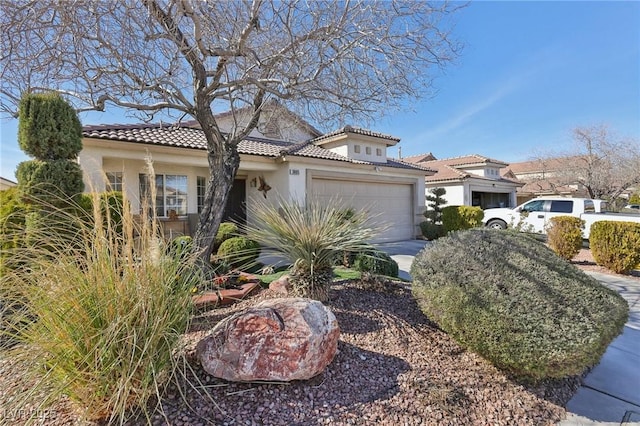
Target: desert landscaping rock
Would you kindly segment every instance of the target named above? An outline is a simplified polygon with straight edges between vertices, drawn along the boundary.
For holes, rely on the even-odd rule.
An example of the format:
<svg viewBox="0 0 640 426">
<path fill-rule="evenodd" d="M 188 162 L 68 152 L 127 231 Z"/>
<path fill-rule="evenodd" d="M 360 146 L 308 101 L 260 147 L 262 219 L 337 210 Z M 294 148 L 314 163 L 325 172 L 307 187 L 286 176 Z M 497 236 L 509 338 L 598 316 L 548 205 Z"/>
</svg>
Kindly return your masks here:
<svg viewBox="0 0 640 426">
<path fill-rule="evenodd" d="M 479 356 L 464 350 L 433 324 L 421 313 L 413 299 L 408 284 L 392 283 L 377 291 L 357 282 L 345 282 L 334 285 L 327 304 L 337 318 L 341 331 L 337 356 L 321 375 L 305 381 L 295 381 L 288 384 L 260 383 L 234 383 L 214 378 L 199 367 L 195 354 L 195 346 L 219 320 L 267 299 L 280 297 L 277 293 L 265 290 L 235 305 L 206 312 L 195 318 L 191 331 L 185 338 L 197 379 L 203 383 L 197 389 L 189 388 L 183 398 L 176 389 L 170 388 L 161 403 L 167 417 L 153 417 L 153 425 L 393 425 L 554 425 L 566 416 L 564 407 L 579 386 L 580 378 L 574 377 L 532 385 L 514 382 Z M 0 406 L 9 391 L 18 387 L 10 365 L 0 363 Z M 75 415 L 63 404 L 55 415 L 55 424 L 78 424 Z M 130 420 L 130 425 L 146 424 L 145 418 Z M 212 399 L 203 395 L 203 387 L 207 389 Z"/>
<path fill-rule="evenodd" d="M 215 377 L 231 381 L 288 381 L 309 379 L 321 373 L 335 356 L 340 332 L 336 318 L 328 308 L 318 301 L 301 298 L 278 298 L 264 301 L 243 311 L 238 312 L 220 321 L 213 329 L 210 335 L 198 343 L 196 351 L 199 360 L 205 371 Z"/>
</svg>

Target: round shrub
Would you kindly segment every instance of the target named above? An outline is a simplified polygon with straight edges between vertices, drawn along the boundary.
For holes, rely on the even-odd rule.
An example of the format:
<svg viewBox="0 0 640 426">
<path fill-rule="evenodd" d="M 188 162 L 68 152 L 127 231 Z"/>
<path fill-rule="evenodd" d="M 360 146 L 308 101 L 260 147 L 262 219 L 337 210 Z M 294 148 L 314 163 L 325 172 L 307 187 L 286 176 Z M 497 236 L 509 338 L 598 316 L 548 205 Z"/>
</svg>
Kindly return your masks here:
<svg viewBox="0 0 640 426">
<path fill-rule="evenodd" d="M 464 206 L 448 206 L 442 209 L 442 222 L 446 232 L 469 229 L 481 226 L 484 213 L 480 207 Z"/>
<path fill-rule="evenodd" d="M 65 160 L 42 161 L 40 160 L 31 160 L 20 163 L 17 168 L 16 173 L 18 181 L 18 186 L 22 188 L 29 197 L 29 201 L 40 200 L 50 204 L 57 205 L 64 201 L 68 197 L 78 194 L 84 191 L 84 186 L 81 167 L 76 162 Z"/>
<path fill-rule="evenodd" d="M 260 246 L 257 242 L 242 236 L 228 238 L 221 244 L 217 252 L 218 257 L 227 261 L 231 266 L 235 268 L 243 266 L 249 266 L 256 261 L 260 253 Z"/>
<path fill-rule="evenodd" d="M 229 222 L 222 222 L 219 227 L 215 239 L 215 246 L 218 247 L 225 241 L 237 235 L 238 231 L 238 228 L 236 224 Z"/>
<path fill-rule="evenodd" d="M 376 251 L 372 252 L 360 253 L 357 255 L 353 265 L 355 269 L 361 272 L 365 272 L 393 277 L 397 277 L 399 272 L 398 264 L 388 254 L 383 252 Z"/>
<path fill-rule="evenodd" d="M 591 226 L 589 242 L 594 259 L 597 264 L 605 267 L 617 273 L 627 273 L 636 267 L 640 262 L 640 224 L 631 222 L 597 221 Z"/>
<path fill-rule="evenodd" d="M 570 260 L 579 253 L 583 243 L 582 232 L 582 228 L 585 222 L 579 218 L 570 216 L 558 216 L 550 218 L 550 225 L 547 231 L 548 244 L 555 253 L 566 260 Z"/>
<path fill-rule="evenodd" d="M 420 223 L 421 232 L 424 238 L 428 240 L 434 240 L 438 238 L 442 237 L 446 235 L 446 231 L 443 225 L 434 223 L 429 221 L 424 221 Z"/>
<path fill-rule="evenodd" d="M 417 256 L 412 265 L 413 293 L 422 311 L 463 346 L 481 355 L 496 366 L 519 379 L 535 381 L 546 378 L 556 378 L 579 374 L 586 368 L 597 363 L 608 345 L 622 330 L 628 316 L 627 302 L 614 291 L 607 288 L 572 265 L 562 260 L 543 244 L 524 234 L 486 229 L 474 229 L 454 233 L 440 239 Z"/>
</svg>

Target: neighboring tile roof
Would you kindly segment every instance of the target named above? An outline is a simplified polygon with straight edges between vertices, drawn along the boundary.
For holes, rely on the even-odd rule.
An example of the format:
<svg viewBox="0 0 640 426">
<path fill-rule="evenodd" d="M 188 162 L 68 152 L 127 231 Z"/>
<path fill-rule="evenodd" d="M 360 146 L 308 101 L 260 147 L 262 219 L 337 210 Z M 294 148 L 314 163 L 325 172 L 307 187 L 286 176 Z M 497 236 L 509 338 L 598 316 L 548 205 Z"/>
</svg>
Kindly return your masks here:
<svg viewBox="0 0 640 426">
<path fill-rule="evenodd" d="M 429 153 L 402 158 L 403 160 L 412 163 L 421 165 L 437 171 L 435 175 L 426 177 L 426 182 L 455 181 L 464 180 L 468 178 L 472 178 L 493 181 L 518 183 L 517 180 L 502 177 L 499 179 L 488 178 L 470 173 L 464 170 L 464 166 L 476 166 L 490 164 L 498 166 L 508 166 L 504 162 L 475 154 L 438 160 L 428 158 L 433 158 L 433 154 Z"/>
<path fill-rule="evenodd" d="M 430 166 L 435 165 L 445 165 L 455 167 L 465 166 L 480 165 L 489 163 L 503 166 L 507 166 L 508 164 L 499 160 L 494 159 L 487 157 L 481 156 L 477 154 L 473 154 L 469 155 L 456 157 L 437 160 L 427 161 L 425 163 Z"/>
<path fill-rule="evenodd" d="M 351 133 L 379 138 L 389 140 L 394 142 L 394 144 L 400 141 L 400 138 L 385 134 L 376 132 L 370 130 L 354 127 L 348 125 L 341 128 L 320 136 L 310 141 L 315 143 L 332 137 L 341 134 Z"/>
<path fill-rule="evenodd" d="M 193 122 L 182 123 L 192 127 L 170 126 L 160 124 L 108 125 L 92 125 L 83 127 L 83 137 L 90 138 L 183 148 L 206 150 L 206 139 L 201 129 L 193 127 Z M 276 158 L 285 155 L 340 161 L 358 164 L 367 164 L 388 167 L 435 172 L 426 165 L 411 164 L 389 158 L 387 163 L 370 162 L 351 159 L 316 145 L 311 141 L 295 143 L 249 136 L 238 144 L 238 150 L 239 154 L 263 156 Z"/>
<path fill-rule="evenodd" d="M 403 157 L 403 161 L 414 164 L 421 163 L 428 161 L 433 161 L 438 159 L 430 152 L 429 153 Z"/>
<path fill-rule="evenodd" d="M 508 167 L 513 173 L 517 175 L 521 174 L 534 173 L 549 172 L 564 169 L 580 160 L 585 159 L 580 156 L 573 156 L 571 157 L 564 157 L 544 159 L 537 159 L 529 161 L 513 163 L 510 163 Z"/>
</svg>

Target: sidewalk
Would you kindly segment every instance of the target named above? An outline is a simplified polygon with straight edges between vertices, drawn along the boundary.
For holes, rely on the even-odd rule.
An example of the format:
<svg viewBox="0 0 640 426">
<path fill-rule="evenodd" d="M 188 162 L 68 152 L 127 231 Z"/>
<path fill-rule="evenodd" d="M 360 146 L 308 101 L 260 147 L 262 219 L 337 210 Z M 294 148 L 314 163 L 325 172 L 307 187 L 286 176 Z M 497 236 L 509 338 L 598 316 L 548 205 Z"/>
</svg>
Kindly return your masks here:
<svg viewBox="0 0 640 426">
<path fill-rule="evenodd" d="M 583 384 L 566 406 L 568 416 L 558 426 L 629 425 L 640 425 L 640 281 L 616 276 L 593 272 L 585 272 L 605 285 L 615 290 L 627 300 L 630 310 L 629 319 L 624 328 L 624 332 L 612 342 L 598 364 L 585 378 Z M 410 280 L 409 272 L 414 256 L 430 242 L 419 240 L 412 240 L 403 242 L 380 244 L 379 248 L 389 254 L 398 264 L 401 278 Z"/>
<path fill-rule="evenodd" d="M 586 272 L 603 284 L 615 290 L 627 300 L 630 310 L 629 319 L 622 334 L 612 342 L 598 364 L 586 377 L 582 385 L 566 406 L 568 417 L 558 425 L 563 426 L 614 425 L 640 425 L 640 281 L 593 272 Z"/>
</svg>

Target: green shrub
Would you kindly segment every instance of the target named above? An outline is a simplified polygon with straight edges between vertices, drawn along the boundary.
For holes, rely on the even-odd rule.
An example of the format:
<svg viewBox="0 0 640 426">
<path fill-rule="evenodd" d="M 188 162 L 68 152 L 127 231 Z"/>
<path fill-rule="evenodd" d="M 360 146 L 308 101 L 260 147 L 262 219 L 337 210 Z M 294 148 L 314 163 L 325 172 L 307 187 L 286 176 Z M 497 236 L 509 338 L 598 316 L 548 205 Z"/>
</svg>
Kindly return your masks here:
<svg viewBox="0 0 640 426">
<path fill-rule="evenodd" d="M 0 191 L 0 249 L 5 250 L 10 250 L 21 246 L 23 238 L 22 231 L 25 221 L 25 216 L 28 211 L 28 206 L 22 201 L 19 189 L 14 187 L 9 189 Z"/>
<path fill-rule="evenodd" d="M 219 248 L 222 243 L 227 240 L 233 237 L 238 235 L 238 227 L 236 224 L 229 222 L 222 222 L 219 227 L 215 239 L 215 247 Z"/>
<path fill-rule="evenodd" d="M 20 163 L 17 168 L 16 173 L 18 181 L 18 186 L 24 190 L 28 195 L 28 201 L 37 203 L 42 202 L 46 204 L 55 204 L 61 206 L 67 205 L 69 197 L 81 193 L 84 189 L 84 184 L 82 180 L 82 171 L 79 165 L 75 162 L 67 160 L 53 160 L 49 161 L 33 160 L 29 160 Z"/>
<path fill-rule="evenodd" d="M 448 206 L 442 209 L 442 221 L 446 232 L 468 229 L 481 226 L 484 213 L 480 207 L 462 206 Z"/>
<path fill-rule="evenodd" d="M 550 247 L 555 253 L 566 260 L 570 260 L 579 253 L 582 247 L 583 240 L 582 235 L 582 228 L 585 222 L 579 218 L 570 216 L 558 216 L 550 218 L 550 225 L 547 230 L 547 240 Z"/>
<path fill-rule="evenodd" d="M 372 252 L 364 252 L 357 255 L 353 265 L 353 268 L 361 272 L 368 272 L 373 274 L 389 276 L 390 277 L 398 277 L 399 269 L 397 262 L 390 257 L 386 252 L 374 251 Z"/>
<path fill-rule="evenodd" d="M 217 254 L 219 258 L 228 262 L 230 266 L 234 268 L 245 267 L 249 267 L 253 265 L 259 256 L 260 252 L 260 245 L 255 241 L 242 236 L 236 236 L 223 241 L 218 250 Z"/>
<path fill-rule="evenodd" d="M 178 368 L 186 365 L 185 354 L 181 350 L 181 336 L 186 332 L 192 313 L 192 289 L 198 285 L 199 277 L 193 274 L 196 256 L 185 256 L 179 259 L 163 255 L 162 237 L 157 225 L 144 215 L 138 224 L 124 202 L 123 233 L 116 232 L 116 227 L 101 223 L 105 220 L 100 213 L 101 196 L 93 194 L 93 223 L 66 211 L 59 211 L 59 215 L 69 214 L 67 221 L 77 228 L 77 236 L 83 239 L 77 244 L 69 245 L 67 239 L 56 239 L 59 233 L 51 232 L 45 227 L 35 227 L 33 237 L 41 243 L 20 249 L 19 256 L 29 260 L 31 267 L 14 270 L 0 277 L 0 292 L 14 311 L 10 318 L 4 318 L 0 333 L 0 342 L 8 338 L 20 344 L 1 348 L 2 356 L 13 360 L 22 367 L 13 372 L 25 383 L 34 383 L 34 392 L 19 392 L 3 400 L 11 405 L 2 407 L 11 412 L 21 412 L 30 406 L 45 410 L 48 404 L 66 396 L 85 418 L 107 424 L 121 424 L 141 410 L 148 419 L 153 415 L 149 411 L 162 410 L 160 404 L 147 405 L 150 399 L 160 401 L 160 395 L 170 379 L 185 392 Z M 21 312 L 16 312 L 14 306 L 22 306 Z"/>
<path fill-rule="evenodd" d="M 61 159 L 74 160 L 82 148 L 82 130 L 80 121 L 75 110 L 57 93 L 40 94 L 34 93 L 24 95 L 19 104 L 18 142 L 21 148 L 26 154 L 41 160 L 50 160 Z"/>
<path fill-rule="evenodd" d="M 614 291 L 605 287 L 569 263 L 562 260 L 543 244 L 524 234 L 482 228 L 453 233 L 434 242 L 432 246 L 419 254 L 412 263 L 413 294 L 424 313 L 463 346 L 479 354 L 501 369 L 523 380 L 536 380 L 580 374 L 584 369 L 597 363 L 609 344 L 622 330 L 628 316 L 627 302 Z"/>
<path fill-rule="evenodd" d="M 640 224 L 631 222 L 598 221 L 593 224 L 590 231 L 589 243 L 592 254 L 597 264 L 605 267 L 617 273 L 627 273 L 636 267 L 640 262 Z"/>
<path fill-rule="evenodd" d="M 446 235 L 446 232 L 444 226 L 440 224 L 436 224 L 428 221 L 424 221 L 420 223 L 421 232 L 424 238 L 428 240 L 433 240 L 437 239 Z"/>
</svg>

